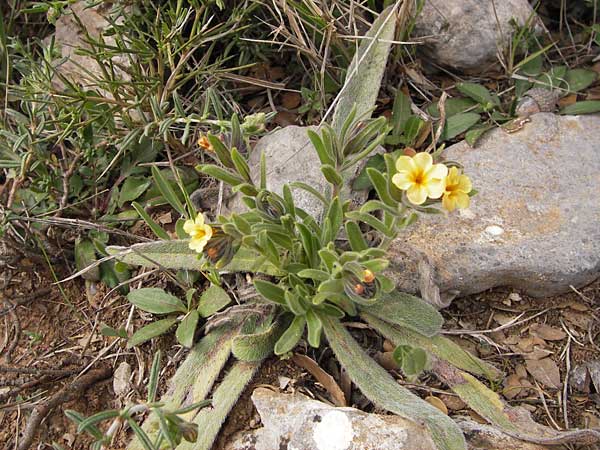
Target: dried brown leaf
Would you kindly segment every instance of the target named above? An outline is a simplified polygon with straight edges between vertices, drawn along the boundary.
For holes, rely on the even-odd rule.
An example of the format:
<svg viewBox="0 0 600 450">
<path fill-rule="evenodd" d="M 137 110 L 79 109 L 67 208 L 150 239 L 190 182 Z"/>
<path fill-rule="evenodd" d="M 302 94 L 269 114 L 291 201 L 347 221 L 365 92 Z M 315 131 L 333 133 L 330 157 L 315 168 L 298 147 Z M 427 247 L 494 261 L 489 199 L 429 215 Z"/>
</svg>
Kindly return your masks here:
<svg viewBox="0 0 600 450">
<path fill-rule="evenodd" d="M 300 354 L 295 354 L 292 358 L 293 362 L 306 370 L 318 380 L 331 396 L 334 404 L 337 406 L 347 406 L 345 395 L 333 377 L 318 365 L 318 363 L 308 356 Z"/>
</svg>

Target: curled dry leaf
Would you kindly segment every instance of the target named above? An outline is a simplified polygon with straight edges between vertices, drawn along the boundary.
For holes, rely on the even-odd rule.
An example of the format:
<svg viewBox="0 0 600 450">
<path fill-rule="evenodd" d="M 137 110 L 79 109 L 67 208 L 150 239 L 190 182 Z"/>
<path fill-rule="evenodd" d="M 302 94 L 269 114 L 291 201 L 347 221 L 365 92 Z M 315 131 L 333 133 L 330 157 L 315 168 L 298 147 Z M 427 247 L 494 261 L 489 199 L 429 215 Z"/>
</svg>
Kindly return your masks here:
<svg viewBox="0 0 600 450">
<path fill-rule="evenodd" d="M 345 395 L 333 377 L 320 367 L 317 362 L 305 355 L 299 354 L 295 354 L 292 358 L 295 364 L 303 368 L 316 378 L 318 382 L 322 384 L 323 386 L 331 396 L 334 404 L 340 407 L 347 406 Z"/>
<path fill-rule="evenodd" d="M 424 399 L 433 406 L 440 410 L 444 414 L 448 415 L 448 409 L 444 402 L 438 397 L 433 396 L 429 396 Z"/>
</svg>

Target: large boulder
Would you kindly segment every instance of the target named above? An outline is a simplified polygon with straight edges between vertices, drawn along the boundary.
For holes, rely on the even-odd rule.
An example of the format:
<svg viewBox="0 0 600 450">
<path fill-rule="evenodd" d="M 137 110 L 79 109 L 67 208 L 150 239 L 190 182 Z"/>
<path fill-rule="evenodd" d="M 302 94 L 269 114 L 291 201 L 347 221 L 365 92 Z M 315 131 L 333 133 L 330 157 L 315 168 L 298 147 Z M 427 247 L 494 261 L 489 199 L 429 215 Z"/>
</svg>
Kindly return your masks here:
<svg viewBox="0 0 600 450">
<path fill-rule="evenodd" d="M 425 0 L 423 8 L 416 20 L 415 29 L 415 36 L 425 38 L 425 44 L 421 47 L 425 55 L 436 64 L 462 70 L 474 70 L 481 71 L 488 65 L 498 62 L 497 54 L 508 48 L 514 31 L 513 22 L 521 26 L 527 23 L 531 16 L 535 18 L 535 13 L 527 0 Z"/>
<path fill-rule="evenodd" d="M 391 264 L 389 272 L 402 290 L 416 293 L 423 270 L 419 265 L 424 261 L 431 267 L 432 277 L 442 292 L 448 295 L 466 295 L 476 293 L 498 286 L 517 288 L 532 296 L 552 296 L 589 283 L 600 275 L 600 117 L 596 115 L 582 116 L 558 116 L 547 113 L 533 115 L 523 129 L 511 134 L 499 128 L 486 134 L 475 149 L 464 142 L 449 147 L 444 154 L 446 158 L 463 164 L 478 193 L 472 200 L 470 208 L 447 216 L 422 216 L 418 222 L 395 240 L 390 250 Z"/>
</svg>

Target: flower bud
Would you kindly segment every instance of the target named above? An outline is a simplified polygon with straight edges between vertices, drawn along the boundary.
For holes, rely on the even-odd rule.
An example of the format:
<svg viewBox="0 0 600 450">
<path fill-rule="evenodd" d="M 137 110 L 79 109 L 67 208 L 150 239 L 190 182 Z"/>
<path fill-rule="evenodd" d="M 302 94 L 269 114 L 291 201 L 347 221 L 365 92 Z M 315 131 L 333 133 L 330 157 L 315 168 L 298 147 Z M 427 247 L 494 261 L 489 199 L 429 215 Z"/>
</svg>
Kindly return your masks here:
<svg viewBox="0 0 600 450">
<path fill-rule="evenodd" d="M 209 261 L 215 268 L 219 269 L 227 265 L 233 258 L 239 247 L 239 245 L 235 245 L 233 237 L 227 234 L 225 234 L 221 228 L 214 228 L 213 235 L 206 245 L 203 250 L 203 254 L 207 261 Z"/>
<path fill-rule="evenodd" d="M 353 301 L 360 304 L 371 304 L 378 298 L 381 292 L 381 288 L 379 280 L 375 276 L 372 271 L 365 269 L 362 273 L 362 277 L 359 277 L 354 273 L 350 271 L 346 271 L 343 276 L 344 282 L 344 293 Z"/>
<path fill-rule="evenodd" d="M 285 207 L 282 200 L 275 194 L 265 190 L 261 190 L 256 197 L 256 209 L 265 215 L 270 219 L 275 220 L 279 220 L 281 216 L 285 214 Z"/>
</svg>

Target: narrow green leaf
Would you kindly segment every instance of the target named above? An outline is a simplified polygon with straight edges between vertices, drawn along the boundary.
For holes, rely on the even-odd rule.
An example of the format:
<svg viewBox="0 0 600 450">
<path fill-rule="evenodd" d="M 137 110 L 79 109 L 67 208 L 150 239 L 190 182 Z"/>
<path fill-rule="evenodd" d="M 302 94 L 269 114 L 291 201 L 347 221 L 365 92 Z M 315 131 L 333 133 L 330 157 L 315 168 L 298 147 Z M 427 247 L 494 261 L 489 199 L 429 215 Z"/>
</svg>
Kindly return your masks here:
<svg viewBox="0 0 600 450">
<path fill-rule="evenodd" d="M 371 182 L 375 189 L 380 200 L 385 204 L 391 207 L 395 207 L 399 204 L 391 196 L 388 186 L 388 182 L 385 178 L 383 174 L 379 171 L 373 168 L 367 169 L 367 173 Z"/>
<path fill-rule="evenodd" d="M 392 230 L 386 226 L 383 222 L 372 215 L 356 211 L 353 211 L 346 213 L 346 217 L 352 220 L 355 220 L 363 222 L 385 235 L 387 237 L 393 238 L 395 234 L 394 230 Z"/>
<path fill-rule="evenodd" d="M 566 106 L 560 110 L 560 114 L 567 115 L 575 115 L 588 114 L 600 112 L 600 100 L 589 100 L 587 101 L 580 101 L 570 105 Z"/>
<path fill-rule="evenodd" d="M 404 418 L 422 423 L 430 434 L 438 449 L 443 450 L 466 450 L 466 443 L 462 433 L 456 423 L 437 409 L 398 384 L 395 379 L 364 352 L 360 346 L 337 319 L 326 316 L 322 319 L 327 339 L 332 350 L 352 380 L 366 397 L 379 407 L 399 415 Z"/>
<path fill-rule="evenodd" d="M 219 167 L 215 165 L 203 165 L 197 167 L 199 171 L 213 177 L 226 183 L 229 185 L 234 187 L 244 183 L 244 179 L 241 178 L 227 170 Z"/>
<path fill-rule="evenodd" d="M 384 295 L 378 302 L 373 305 L 361 308 L 365 311 L 389 323 L 406 327 L 416 332 L 429 337 L 437 335 L 440 331 L 444 321 L 440 313 L 432 306 L 419 298 L 403 292 L 395 291 L 387 295 Z"/>
<path fill-rule="evenodd" d="M 118 417 L 120 414 L 119 410 L 105 410 L 86 418 L 80 422 L 77 428 L 77 432 L 80 433 L 83 431 L 87 431 L 88 428 L 106 420 L 113 418 Z"/>
<path fill-rule="evenodd" d="M 367 170 L 371 167 L 383 172 L 386 168 L 384 158 L 381 154 L 375 154 L 368 159 L 364 167 L 359 174 L 353 181 L 352 186 L 352 190 L 363 190 L 368 189 L 372 186 L 369 178 L 367 174 Z"/>
<path fill-rule="evenodd" d="M 154 181 L 161 193 L 165 200 L 178 212 L 185 217 L 186 213 L 185 208 L 177 196 L 170 183 L 165 179 L 160 171 L 155 165 L 151 168 Z"/>
<path fill-rule="evenodd" d="M 142 288 L 131 291 L 127 296 L 128 301 L 137 307 L 145 311 L 156 314 L 166 314 L 176 312 L 188 312 L 181 300 L 159 288 Z"/>
<path fill-rule="evenodd" d="M 369 247 L 368 246 L 363 236 L 363 234 L 359 226 L 356 222 L 352 221 L 347 221 L 345 225 L 346 233 L 352 249 L 353 251 L 358 252 L 365 250 Z"/>
<path fill-rule="evenodd" d="M 231 158 L 230 152 L 219 138 L 209 133 L 207 137 L 214 150 L 217 157 L 223 166 L 234 170 L 235 166 Z"/>
<path fill-rule="evenodd" d="M 151 184 L 151 180 L 145 177 L 128 177 L 124 182 L 120 190 L 119 197 L 117 204 L 120 209 L 125 203 L 136 199 L 143 194 L 150 185 Z"/>
<path fill-rule="evenodd" d="M 399 135 L 403 133 L 405 125 L 407 121 L 412 115 L 411 108 L 411 99 L 399 89 L 398 89 L 395 97 L 392 112 L 392 123 L 393 127 L 392 134 L 395 135 Z"/>
<path fill-rule="evenodd" d="M 177 328 L 176 333 L 176 338 L 179 343 L 187 348 L 191 348 L 194 342 L 194 337 L 198 321 L 200 316 L 197 310 L 192 310 L 186 315 Z"/>
<path fill-rule="evenodd" d="M 127 422 L 132 430 L 143 446 L 145 450 L 155 450 L 151 440 L 145 432 L 137 423 L 132 417 L 127 417 Z"/>
<path fill-rule="evenodd" d="M 425 121 L 420 118 L 416 116 L 412 116 L 405 122 L 404 137 L 404 142 L 407 146 L 411 146 L 415 143 L 417 138 L 420 134 L 422 129 L 425 125 Z"/>
<path fill-rule="evenodd" d="M 333 166 L 335 163 L 335 161 L 329 150 L 325 145 L 323 141 L 319 135 L 314 130 L 307 130 L 307 134 L 316 151 L 320 161 L 322 165 L 329 165 Z"/>
<path fill-rule="evenodd" d="M 341 186 L 343 182 L 341 175 L 337 172 L 333 166 L 329 165 L 321 165 L 321 171 L 323 175 L 327 181 L 335 186 Z"/>
<path fill-rule="evenodd" d="M 327 272 L 321 270 L 315 269 L 305 269 L 298 272 L 297 275 L 302 278 L 307 278 L 312 279 L 318 281 L 324 281 L 329 279 L 331 275 Z"/>
<path fill-rule="evenodd" d="M 321 336 L 322 332 L 322 322 L 318 315 L 314 311 L 313 309 L 309 309 L 306 314 L 307 338 L 309 345 L 314 348 L 318 348 L 320 345 Z"/>
<path fill-rule="evenodd" d="M 274 353 L 277 355 L 282 355 L 293 350 L 300 340 L 304 332 L 306 320 L 304 316 L 296 316 L 288 328 L 277 341 L 274 348 Z"/>
<path fill-rule="evenodd" d="M 170 240 L 170 236 L 168 234 L 160 225 L 155 222 L 139 203 L 135 202 L 132 202 L 132 207 L 136 210 L 138 214 L 146 223 L 150 228 L 155 235 L 160 239 L 166 240 Z"/>
<path fill-rule="evenodd" d="M 161 335 L 169 330 L 177 321 L 177 317 L 173 317 L 155 321 L 150 324 L 145 326 L 134 333 L 128 341 L 128 347 L 132 347 L 137 346 L 151 339 Z"/>
<path fill-rule="evenodd" d="M 150 371 L 149 379 L 148 384 L 148 392 L 147 401 L 152 404 L 156 399 L 156 394 L 158 386 L 160 367 L 161 352 L 159 349 L 155 354 L 153 358 L 153 362 Z"/>
<path fill-rule="evenodd" d="M 219 286 L 215 285 L 212 285 L 204 291 L 199 301 L 198 310 L 199 314 L 203 317 L 209 317 L 231 303 L 231 299 L 225 290 Z"/>
<path fill-rule="evenodd" d="M 213 444 L 222 426 L 231 410 L 235 405 L 247 386 L 254 376 L 262 362 L 249 362 L 239 361 L 236 362 L 215 391 L 212 397 L 212 408 L 206 408 L 200 411 L 193 420 L 198 426 L 201 431 L 195 443 L 183 442 L 178 445 L 177 450 L 209 450 L 213 448 Z"/>
<path fill-rule="evenodd" d="M 244 158 L 234 146 L 231 151 L 231 157 L 234 163 L 236 169 L 240 176 L 247 182 L 251 184 L 253 183 L 250 173 L 249 166 Z"/>
<path fill-rule="evenodd" d="M 375 105 L 385 70 L 396 27 L 396 11 L 399 4 L 395 3 L 383 10 L 374 22 L 366 35 L 367 39 L 362 40 L 347 71 L 344 87 L 339 95 L 339 100 L 334 112 L 332 122 L 334 128 L 338 133 L 342 128 L 347 118 L 355 108 L 356 117 L 363 119 L 368 117 Z"/>
</svg>

